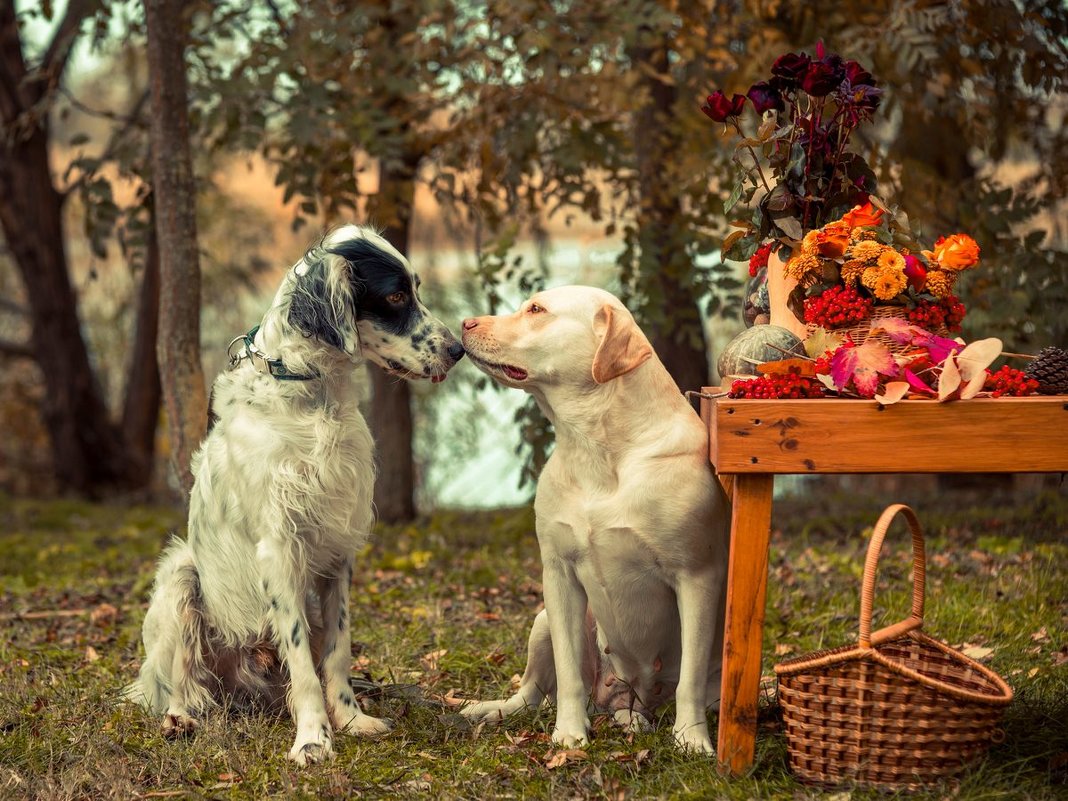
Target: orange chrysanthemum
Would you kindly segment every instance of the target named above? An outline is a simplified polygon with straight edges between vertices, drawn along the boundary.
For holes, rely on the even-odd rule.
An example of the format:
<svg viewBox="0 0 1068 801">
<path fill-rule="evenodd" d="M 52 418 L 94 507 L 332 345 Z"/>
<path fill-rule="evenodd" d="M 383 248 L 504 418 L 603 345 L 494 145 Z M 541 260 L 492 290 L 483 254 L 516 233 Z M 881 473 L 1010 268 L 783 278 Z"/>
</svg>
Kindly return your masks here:
<svg viewBox="0 0 1068 801">
<path fill-rule="evenodd" d="M 821 260 L 814 254 L 801 252 L 801 254 L 794 256 L 788 261 L 784 267 L 784 274 L 786 277 L 801 281 L 808 275 L 821 270 L 822 266 Z"/>
<path fill-rule="evenodd" d="M 926 291 L 939 298 L 946 298 L 952 294 L 955 277 L 953 274 L 940 270 L 931 269 L 927 273 L 924 288 Z"/>
<path fill-rule="evenodd" d="M 867 267 L 861 275 L 861 280 L 864 286 L 868 288 L 879 300 L 890 300 L 903 291 L 907 283 L 907 279 L 902 272 L 892 269 L 886 269 L 878 267 Z"/>
<path fill-rule="evenodd" d="M 854 244 L 861 241 L 872 241 L 877 240 L 879 234 L 876 230 L 861 228 L 854 228 L 850 234 L 850 242 Z"/>
<path fill-rule="evenodd" d="M 887 248 L 879 255 L 877 263 L 878 267 L 883 270 L 888 270 L 903 271 L 905 267 L 905 260 L 903 256 L 893 249 Z"/>
<path fill-rule="evenodd" d="M 979 260 L 980 249 L 973 238 L 965 234 L 955 234 L 949 237 L 942 237 L 934 244 L 933 257 L 941 269 L 956 271 L 967 269 L 977 264 Z"/>
<path fill-rule="evenodd" d="M 860 278 L 867 266 L 863 260 L 855 259 L 851 259 L 844 262 L 840 271 L 841 279 L 844 285 L 848 287 L 854 286 Z"/>
<path fill-rule="evenodd" d="M 874 241 L 861 241 L 852 246 L 848 255 L 853 259 L 865 262 L 873 262 L 879 258 L 885 250 L 889 250 L 886 246 Z"/>
</svg>

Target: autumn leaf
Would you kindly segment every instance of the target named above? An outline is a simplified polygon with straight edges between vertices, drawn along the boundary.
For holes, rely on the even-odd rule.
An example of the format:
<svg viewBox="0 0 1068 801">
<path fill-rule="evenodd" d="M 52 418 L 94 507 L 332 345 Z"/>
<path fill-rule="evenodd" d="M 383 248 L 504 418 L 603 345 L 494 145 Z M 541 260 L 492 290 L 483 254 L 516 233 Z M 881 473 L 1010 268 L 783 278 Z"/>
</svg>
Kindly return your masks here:
<svg viewBox="0 0 1068 801">
<path fill-rule="evenodd" d="M 785 359 L 762 363 L 757 366 L 757 370 L 763 374 L 787 374 L 792 372 L 804 376 L 811 376 L 815 375 L 815 369 L 814 362 L 808 359 L 796 358 Z"/>
<path fill-rule="evenodd" d="M 938 398 L 939 402 L 943 402 L 952 398 L 960 386 L 961 382 L 961 376 L 954 360 L 955 351 L 952 351 L 942 364 L 942 369 L 939 376 L 938 387 Z"/>
<path fill-rule="evenodd" d="M 960 392 L 961 399 L 970 399 L 983 389 L 987 375 L 987 369 L 1001 354 L 1003 345 L 1001 340 L 997 338 L 986 338 L 968 344 L 956 357 L 956 361 L 962 380 L 968 383 Z"/>
<path fill-rule="evenodd" d="M 438 669 L 441 659 L 448 653 L 448 649 L 439 649 L 426 654 L 419 660 L 426 670 L 434 671 Z"/>
<path fill-rule="evenodd" d="M 893 377 L 897 374 L 898 368 L 889 348 L 873 339 L 869 339 L 862 346 L 838 348 L 830 362 L 830 373 L 836 388 L 840 390 L 846 388 L 851 378 L 860 396 L 873 397 L 877 391 L 880 375 Z"/>
<path fill-rule="evenodd" d="M 889 382 L 886 386 L 883 394 L 878 394 L 874 397 L 881 405 L 885 406 L 894 404 L 903 399 L 908 393 L 910 389 L 910 385 L 908 381 L 900 381 L 896 382 Z"/>
<path fill-rule="evenodd" d="M 936 395 L 935 390 L 931 387 L 921 378 L 915 373 L 910 370 L 905 369 L 903 373 L 904 377 L 912 390 L 918 392 L 931 395 Z"/>
<path fill-rule="evenodd" d="M 844 343 L 844 339 L 839 335 L 829 331 L 822 327 L 818 327 L 804 340 L 804 347 L 807 355 L 814 359 L 821 356 L 828 351 L 833 352 L 839 348 Z"/>
<path fill-rule="evenodd" d="M 546 768 L 550 770 L 560 767 L 570 762 L 582 761 L 588 758 L 586 751 L 579 749 L 564 749 L 555 752 L 549 751 L 544 758 Z"/>
<path fill-rule="evenodd" d="M 994 649 L 987 647 L 975 645 L 969 645 L 971 646 L 964 647 L 961 652 L 966 656 L 973 659 L 978 660 L 986 659 L 994 653 Z"/>
</svg>

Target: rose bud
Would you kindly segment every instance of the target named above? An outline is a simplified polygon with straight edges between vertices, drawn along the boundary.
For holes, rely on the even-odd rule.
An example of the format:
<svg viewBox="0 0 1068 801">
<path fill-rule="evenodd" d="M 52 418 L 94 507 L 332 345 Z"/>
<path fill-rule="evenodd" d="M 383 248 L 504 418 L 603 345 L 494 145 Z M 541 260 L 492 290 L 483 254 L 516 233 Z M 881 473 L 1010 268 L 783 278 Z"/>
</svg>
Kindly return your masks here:
<svg viewBox="0 0 1068 801">
<path fill-rule="evenodd" d="M 717 122 L 725 122 L 730 117 L 735 117 L 741 114 L 746 100 L 746 96 L 735 94 L 729 100 L 722 91 L 717 90 L 708 96 L 701 109 L 708 117 Z"/>
<path fill-rule="evenodd" d="M 805 92 L 814 97 L 824 97 L 838 87 L 842 82 L 844 75 L 844 71 L 841 66 L 830 59 L 824 61 L 812 62 L 801 79 L 801 87 Z"/>
</svg>

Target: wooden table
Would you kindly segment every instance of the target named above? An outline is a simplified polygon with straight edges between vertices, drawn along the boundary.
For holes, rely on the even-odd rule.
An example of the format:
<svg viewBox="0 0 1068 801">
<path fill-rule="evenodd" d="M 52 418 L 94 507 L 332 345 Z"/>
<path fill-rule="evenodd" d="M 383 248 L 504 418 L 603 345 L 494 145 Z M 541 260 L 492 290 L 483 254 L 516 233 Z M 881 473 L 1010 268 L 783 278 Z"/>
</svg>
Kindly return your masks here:
<svg viewBox="0 0 1068 801">
<path fill-rule="evenodd" d="M 896 473 L 1068 472 L 1068 396 L 980 399 L 942 403 L 912 399 L 884 408 L 874 401 L 826 399 L 794 400 L 702 399 L 702 417 L 710 431 L 710 458 L 733 505 L 717 753 L 721 768 L 737 775 L 750 767 L 754 759 L 774 474 Z M 720 393 L 720 388 L 704 388 L 706 394 Z"/>
</svg>

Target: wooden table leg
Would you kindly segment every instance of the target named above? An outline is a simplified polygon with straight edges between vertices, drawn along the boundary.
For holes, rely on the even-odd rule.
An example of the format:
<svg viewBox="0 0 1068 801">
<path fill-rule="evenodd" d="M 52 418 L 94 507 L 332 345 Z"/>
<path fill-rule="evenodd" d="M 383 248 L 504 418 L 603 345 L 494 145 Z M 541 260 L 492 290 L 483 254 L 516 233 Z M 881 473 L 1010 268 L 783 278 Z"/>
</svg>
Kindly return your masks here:
<svg viewBox="0 0 1068 801">
<path fill-rule="evenodd" d="M 734 481 L 731 535 L 718 735 L 718 758 L 721 770 L 739 775 L 750 767 L 754 759 L 765 603 L 767 582 L 773 479 L 771 474 L 737 474 Z"/>
</svg>

